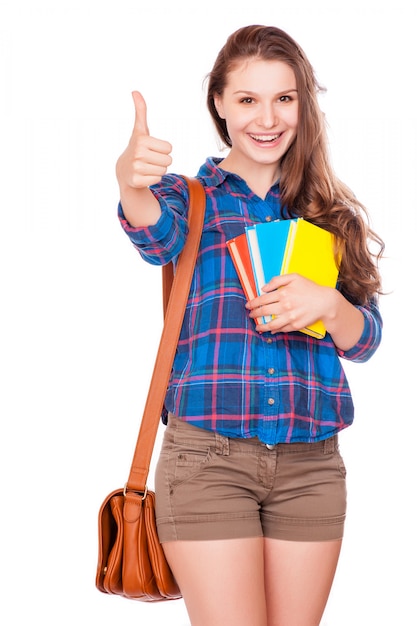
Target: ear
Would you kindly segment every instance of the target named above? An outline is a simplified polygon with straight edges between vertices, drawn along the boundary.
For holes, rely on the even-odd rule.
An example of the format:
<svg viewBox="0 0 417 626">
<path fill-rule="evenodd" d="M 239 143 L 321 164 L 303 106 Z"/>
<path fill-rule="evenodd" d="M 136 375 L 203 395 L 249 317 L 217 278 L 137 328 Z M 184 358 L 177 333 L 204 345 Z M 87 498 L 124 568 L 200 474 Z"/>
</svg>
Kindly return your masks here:
<svg viewBox="0 0 417 626">
<path fill-rule="evenodd" d="M 219 116 L 221 119 L 225 119 L 225 117 L 223 109 L 222 99 L 220 95 L 218 94 L 214 94 L 213 98 L 215 107 Z"/>
</svg>

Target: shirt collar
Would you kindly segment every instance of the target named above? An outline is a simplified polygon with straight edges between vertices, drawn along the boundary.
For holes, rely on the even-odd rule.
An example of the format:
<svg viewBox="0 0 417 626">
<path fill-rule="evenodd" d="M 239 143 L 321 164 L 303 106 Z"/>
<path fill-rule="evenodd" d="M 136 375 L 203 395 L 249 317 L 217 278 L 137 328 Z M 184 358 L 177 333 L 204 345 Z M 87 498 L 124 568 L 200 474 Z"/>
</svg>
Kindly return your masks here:
<svg viewBox="0 0 417 626">
<path fill-rule="evenodd" d="M 208 157 L 205 162 L 200 168 L 198 173 L 198 177 L 203 178 L 208 187 L 218 187 L 229 177 L 242 181 L 241 177 L 231 172 L 221 169 L 220 164 L 223 159 L 219 157 Z M 271 188 L 279 187 L 279 180 Z"/>
<path fill-rule="evenodd" d="M 227 177 L 231 175 L 231 173 L 221 169 L 219 165 L 223 159 L 219 157 L 208 157 L 205 162 L 200 168 L 198 174 L 199 177 L 203 178 L 207 186 L 217 187 L 221 185 Z"/>
</svg>

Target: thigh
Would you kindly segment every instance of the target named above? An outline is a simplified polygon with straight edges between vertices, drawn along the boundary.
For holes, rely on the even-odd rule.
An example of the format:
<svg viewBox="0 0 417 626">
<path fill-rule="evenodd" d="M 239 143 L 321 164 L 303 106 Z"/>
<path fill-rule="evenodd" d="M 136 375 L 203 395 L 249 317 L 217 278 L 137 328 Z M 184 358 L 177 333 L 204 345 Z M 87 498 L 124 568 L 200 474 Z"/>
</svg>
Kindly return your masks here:
<svg viewBox="0 0 417 626">
<path fill-rule="evenodd" d="M 319 626 L 329 595 L 337 566 L 342 540 L 314 542 L 298 541 L 286 541 L 267 538 L 265 542 L 265 588 L 268 618 L 268 626 Z"/>
<path fill-rule="evenodd" d="M 163 544 L 164 551 L 183 595 L 192 626 L 267 626 L 264 578 L 264 538 L 255 538 L 209 541 L 183 541 L 167 542 Z"/>
</svg>

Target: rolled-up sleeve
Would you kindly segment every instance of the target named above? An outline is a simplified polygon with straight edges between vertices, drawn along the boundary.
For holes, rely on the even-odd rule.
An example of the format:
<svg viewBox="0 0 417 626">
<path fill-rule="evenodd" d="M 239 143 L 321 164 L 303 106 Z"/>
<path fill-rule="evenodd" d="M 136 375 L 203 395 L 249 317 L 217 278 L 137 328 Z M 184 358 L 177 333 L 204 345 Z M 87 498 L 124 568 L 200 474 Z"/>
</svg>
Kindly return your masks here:
<svg viewBox="0 0 417 626">
<path fill-rule="evenodd" d="M 165 265 L 178 256 L 182 250 L 188 233 L 187 213 L 187 203 L 181 195 L 171 195 L 168 200 L 156 190 L 151 189 L 159 202 L 161 209 L 161 215 L 156 224 L 145 227 L 131 227 L 125 216 L 120 202 L 118 206 L 118 216 L 122 227 L 132 243 L 144 260 L 153 265 Z"/>
<path fill-rule="evenodd" d="M 382 336 L 382 317 L 375 301 L 369 306 L 365 307 L 361 306 L 357 306 L 364 316 L 364 326 L 362 334 L 358 342 L 350 349 L 346 351 L 338 350 L 339 356 L 347 360 L 358 362 L 365 362 L 370 359 L 377 349 L 381 342 Z"/>
</svg>

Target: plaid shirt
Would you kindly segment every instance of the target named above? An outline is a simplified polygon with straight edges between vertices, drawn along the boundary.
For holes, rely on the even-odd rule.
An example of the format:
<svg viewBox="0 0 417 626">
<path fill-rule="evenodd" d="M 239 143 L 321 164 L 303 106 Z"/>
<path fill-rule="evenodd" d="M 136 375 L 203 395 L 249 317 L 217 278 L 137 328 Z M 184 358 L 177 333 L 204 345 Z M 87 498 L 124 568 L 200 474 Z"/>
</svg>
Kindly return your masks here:
<svg viewBox="0 0 417 626">
<path fill-rule="evenodd" d="M 259 334 L 245 307 L 246 300 L 225 243 L 229 239 L 242 233 L 247 225 L 272 219 L 290 217 L 280 205 L 279 186 L 274 184 L 264 200 L 252 192 L 243 179 L 218 167 L 219 159 L 209 158 L 199 171 L 198 177 L 206 188 L 207 204 L 202 239 L 165 404 L 167 410 L 191 424 L 231 437 L 257 437 L 264 443 L 312 442 L 328 438 L 352 423 L 354 411 L 350 390 L 340 358 L 361 362 L 369 360 L 381 341 L 382 321 L 377 306 L 361 307 L 365 322 L 361 338 L 353 348 L 344 352 L 336 348 L 329 333 L 319 341 L 300 332 L 269 334 Z M 170 174 L 164 176 L 161 182 L 151 188 L 161 205 L 162 215 L 156 224 L 145 228 L 133 228 L 127 222 L 119 204 L 119 218 L 126 233 L 143 258 L 151 264 L 164 264 L 177 257 L 183 247 L 187 232 L 187 211 L 188 187 L 180 176 Z"/>
</svg>

